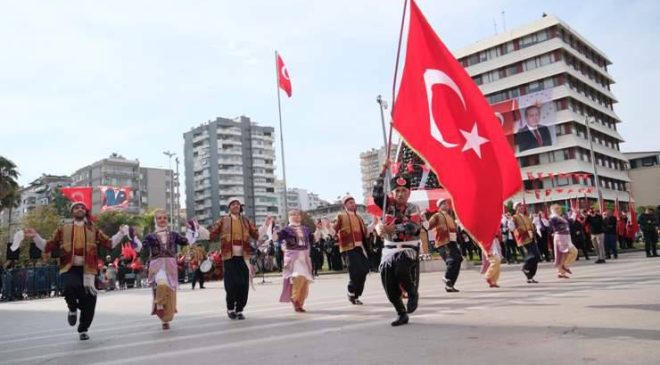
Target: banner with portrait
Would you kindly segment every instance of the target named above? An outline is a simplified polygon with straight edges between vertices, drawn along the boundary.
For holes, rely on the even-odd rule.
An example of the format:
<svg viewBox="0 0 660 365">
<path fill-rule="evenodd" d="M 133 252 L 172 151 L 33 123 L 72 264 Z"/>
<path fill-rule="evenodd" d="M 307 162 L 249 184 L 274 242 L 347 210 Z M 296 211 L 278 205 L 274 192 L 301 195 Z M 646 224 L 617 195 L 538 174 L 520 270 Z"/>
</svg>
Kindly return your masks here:
<svg viewBox="0 0 660 365">
<path fill-rule="evenodd" d="M 122 188 L 110 186 L 98 186 L 101 194 L 101 212 L 110 211 L 119 211 L 128 209 L 129 204 L 132 194 L 131 188 L 127 187 L 122 187 Z"/>
</svg>

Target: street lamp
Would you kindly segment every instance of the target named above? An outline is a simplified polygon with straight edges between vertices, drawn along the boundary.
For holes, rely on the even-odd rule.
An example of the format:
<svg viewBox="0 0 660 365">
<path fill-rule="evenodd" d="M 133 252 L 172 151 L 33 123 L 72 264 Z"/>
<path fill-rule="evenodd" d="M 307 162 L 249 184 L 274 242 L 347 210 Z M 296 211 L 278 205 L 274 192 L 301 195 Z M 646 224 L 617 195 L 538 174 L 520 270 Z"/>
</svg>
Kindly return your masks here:
<svg viewBox="0 0 660 365">
<path fill-rule="evenodd" d="M 174 225 L 173 227 L 174 219 L 174 193 L 173 195 L 174 187 L 174 178 L 172 168 L 172 157 L 177 155 L 176 154 L 168 150 L 163 152 L 164 155 L 168 156 L 169 164 L 169 170 L 171 174 L 170 189 L 170 228 L 173 232 L 175 229 Z"/>
<path fill-rule="evenodd" d="M 593 142 L 590 129 L 590 124 L 595 122 L 595 118 L 588 114 L 585 118 L 585 123 L 587 131 L 587 137 L 589 141 L 590 150 L 590 154 L 594 176 L 596 188 L 597 198 L 598 196 L 599 209 L 602 210 L 603 208 L 603 201 L 602 194 L 600 190 L 600 186 L 594 149 L 593 148 Z"/>
</svg>

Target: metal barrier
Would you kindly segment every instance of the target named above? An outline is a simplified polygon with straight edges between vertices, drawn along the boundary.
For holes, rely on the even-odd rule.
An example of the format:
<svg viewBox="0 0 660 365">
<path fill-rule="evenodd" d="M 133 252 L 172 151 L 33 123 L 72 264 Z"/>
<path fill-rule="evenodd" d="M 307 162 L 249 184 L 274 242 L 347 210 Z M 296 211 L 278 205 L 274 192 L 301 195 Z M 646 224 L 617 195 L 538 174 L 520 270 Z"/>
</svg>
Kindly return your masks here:
<svg viewBox="0 0 660 365">
<path fill-rule="evenodd" d="M 5 301 L 29 299 L 54 296 L 59 296 L 62 289 L 59 271 L 57 265 L 49 265 L 49 266 L 26 268 L 2 269 L 1 282 L 1 299 Z"/>
</svg>

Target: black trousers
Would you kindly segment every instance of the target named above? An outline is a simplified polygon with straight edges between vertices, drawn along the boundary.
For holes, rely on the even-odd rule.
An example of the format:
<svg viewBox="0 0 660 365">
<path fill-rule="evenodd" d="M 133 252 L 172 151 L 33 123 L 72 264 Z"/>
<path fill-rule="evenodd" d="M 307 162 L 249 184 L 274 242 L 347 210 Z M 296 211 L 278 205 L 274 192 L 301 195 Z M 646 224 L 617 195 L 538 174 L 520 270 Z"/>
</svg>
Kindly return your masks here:
<svg viewBox="0 0 660 365">
<path fill-rule="evenodd" d="M 342 258 L 339 247 L 338 245 L 334 245 L 332 250 L 331 257 L 329 257 L 330 262 L 331 270 L 335 271 L 339 271 L 343 270 L 343 265 Z"/>
<path fill-rule="evenodd" d="M 389 301 L 390 301 L 399 315 L 406 313 L 407 309 L 403 302 L 401 288 L 407 292 L 409 297 L 418 295 L 417 290 L 413 278 L 413 271 L 415 268 L 416 262 L 403 254 L 399 253 L 392 264 L 381 269 L 381 280 Z"/>
<path fill-rule="evenodd" d="M 348 294 L 352 297 L 357 298 L 361 296 L 363 292 L 366 278 L 370 270 L 368 258 L 364 254 L 362 248 L 356 247 L 354 249 L 344 252 L 345 258 L 348 265 L 349 281 L 347 287 Z"/>
<path fill-rule="evenodd" d="M 552 256 L 551 255 L 551 251 L 552 251 L 548 246 L 548 235 L 549 234 L 545 233 L 544 234 L 540 236 L 536 235 L 537 242 L 537 246 L 540 254 L 539 259 L 543 259 L 547 261 L 550 261 Z"/>
<path fill-rule="evenodd" d="M 197 282 L 199 282 L 199 284 L 200 288 L 204 287 L 204 275 L 198 267 L 194 272 L 193 275 L 192 284 L 192 288 L 194 289 Z"/>
<path fill-rule="evenodd" d="M 97 297 L 86 292 L 83 283 L 83 268 L 77 266 L 72 268 L 67 272 L 62 274 L 61 277 L 63 288 L 63 292 L 69 311 L 74 312 L 80 309 L 80 315 L 78 329 L 79 333 L 87 331 L 93 321 Z"/>
<path fill-rule="evenodd" d="M 524 246 L 527 251 L 524 260 L 523 268 L 522 270 L 528 279 L 532 279 L 536 274 L 538 267 L 538 263 L 540 259 L 540 256 L 537 244 L 532 241 L 532 242 Z"/>
<path fill-rule="evenodd" d="M 242 312 L 247 303 L 249 290 L 249 270 L 243 258 L 243 257 L 234 256 L 231 259 L 224 261 L 224 285 L 226 292 L 226 303 L 228 311 L 234 310 L 237 312 Z"/>
<path fill-rule="evenodd" d="M 518 248 L 514 240 L 512 239 L 507 239 L 506 241 L 506 245 L 505 256 L 507 260 L 508 264 L 509 263 L 517 262 L 519 260 L 517 258 Z M 525 255 L 521 255 L 522 258 Z"/>
<path fill-rule="evenodd" d="M 649 230 L 645 230 L 647 231 L 643 231 L 643 233 L 645 244 L 645 249 L 647 256 L 657 256 L 657 245 L 658 237 L 657 232 L 656 232 Z"/>
<path fill-rule="evenodd" d="M 450 287 L 454 286 L 456 282 L 460 272 L 460 268 L 463 258 L 456 242 L 450 242 L 444 246 L 440 247 L 439 251 L 442 258 L 446 264 L 446 270 L 445 275 L 446 285 Z"/>
</svg>

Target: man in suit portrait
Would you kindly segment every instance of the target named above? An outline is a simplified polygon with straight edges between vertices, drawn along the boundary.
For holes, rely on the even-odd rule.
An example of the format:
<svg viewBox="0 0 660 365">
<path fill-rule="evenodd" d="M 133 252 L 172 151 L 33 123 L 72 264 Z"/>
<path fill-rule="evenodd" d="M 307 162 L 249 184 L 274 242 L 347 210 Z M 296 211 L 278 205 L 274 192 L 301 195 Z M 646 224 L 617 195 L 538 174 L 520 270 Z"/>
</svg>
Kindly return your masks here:
<svg viewBox="0 0 660 365">
<path fill-rule="evenodd" d="M 540 124 L 541 114 L 541 108 L 537 105 L 533 105 L 528 107 L 524 110 L 525 120 L 526 125 L 525 125 L 519 129 L 515 136 L 516 143 L 519 148 L 519 152 L 543 146 L 548 146 L 552 145 L 552 140 L 549 128 L 546 126 Z"/>
</svg>

